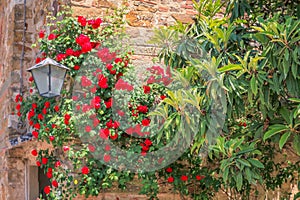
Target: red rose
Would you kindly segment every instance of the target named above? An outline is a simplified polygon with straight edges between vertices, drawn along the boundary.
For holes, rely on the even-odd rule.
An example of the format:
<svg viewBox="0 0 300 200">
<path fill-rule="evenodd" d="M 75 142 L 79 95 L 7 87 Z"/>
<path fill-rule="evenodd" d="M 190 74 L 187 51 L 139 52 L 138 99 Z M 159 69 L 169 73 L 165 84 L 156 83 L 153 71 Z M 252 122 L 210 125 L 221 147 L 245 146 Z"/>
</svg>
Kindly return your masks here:
<svg viewBox="0 0 300 200">
<path fill-rule="evenodd" d="M 86 76 L 82 76 L 81 79 L 81 86 L 84 87 L 88 87 L 92 85 L 91 79 L 90 81 Z"/>
<path fill-rule="evenodd" d="M 54 166 L 57 167 L 61 166 L 61 165 L 60 161 L 56 161 Z"/>
<path fill-rule="evenodd" d="M 39 38 L 44 38 L 45 34 L 45 30 L 41 30 L 39 33 Z"/>
<path fill-rule="evenodd" d="M 145 94 L 149 94 L 151 90 L 150 86 L 143 86 L 143 89 Z"/>
<path fill-rule="evenodd" d="M 91 126 L 86 126 L 85 129 L 86 132 L 88 133 L 92 130 Z"/>
<path fill-rule="evenodd" d="M 74 53 L 73 49 L 69 48 L 67 49 L 65 54 L 68 56 L 72 56 Z"/>
<path fill-rule="evenodd" d="M 80 68 L 80 66 L 76 65 L 75 65 L 73 69 L 75 70 L 79 70 Z"/>
<path fill-rule="evenodd" d="M 118 138 L 118 134 L 116 133 L 112 133 L 111 132 L 110 137 L 112 140 L 116 140 Z"/>
<path fill-rule="evenodd" d="M 87 36 L 82 34 L 80 35 L 76 38 L 76 43 L 80 45 L 81 46 L 85 44 L 85 43 L 89 43 L 90 42 L 90 38 Z"/>
<path fill-rule="evenodd" d="M 124 116 L 125 114 L 122 110 L 118 110 L 117 112 L 120 117 Z"/>
<path fill-rule="evenodd" d="M 106 124 L 107 128 L 112 128 L 113 127 L 113 123 L 111 118 L 110 121 L 109 120 Z"/>
<path fill-rule="evenodd" d="M 16 110 L 20 110 L 21 109 L 21 105 L 19 104 L 16 105 Z"/>
<path fill-rule="evenodd" d="M 170 183 L 174 182 L 174 178 L 172 177 L 170 177 L 166 180 Z"/>
<path fill-rule="evenodd" d="M 29 78 L 29 82 L 35 81 L 34 80 L 34 79 L 31 75 Z"/>
<path fill-rule="evenodd" d="M 45 109 L 46 108 L 49 108 L 50 106 L 50 102 L 48 101 L 47 100 L 44 104 Z"/>
<path fill-rule="evenodd" d="M 66 119 L 64 120 L 70 120 L 71 116 L 69 114 L 65 114 L 64 118 Z"/>
<path fill-rule="evenodd" d="M 42 158 L 42 164 L 46 165 L 48 161 L 48 159 L 46 158 Z"/>
<path fill-rule="evenodd" d="M 91 101 L 90 103 L 92 108 L 99 109 L 100 109 L 101 105 L 101 98 L 99 96 L 95 96 Z"/>
<path fill-rule="evenodd" d="M 188 181 L 188 176 L 184 175 L 182 175 L 181 178 L 182 181 Z"/>
<path fill-rule="evenodd" d="M 99 136 L 103 139 L 107 139 L 110 133 L 109 129 L 101 129 L 99 132 Z"/>
<path fill-rule="evenodd" d="M 148 107 L 143 105 L 141 105 L 137 107 L 137 110 L 141 113 L 147 113 L 148 111 Z"/>
<path fill-rule="evenodd" d="M 86 26 L 87 21 L 85 17 L 81 16 L 78 16 L 78 20 L 77 20 L 81 25 L 82 26 Z"/>
<path fill-rule="evenodd" d="M 93 28 L 95 29 L 99 28 L 102 22 L 103 21 L 99 18 L 95 19 L 93 24 L 92 25 Z"/>
<path fill-rule="evenodd" d="M 34 125 L 34 129 L 35 127 L 38 131 L 40 129 L 40 125 L 41 124 L 37 123 Z"/>
<path fill-rule="evenodd" d="M 98 81 L 99 79 L 98 83 L 99 87 L 103 89 L 106 89 L 108 86 L 107 82 L 107 78 L 102 74 L 101 73 L 98 77 Z"/>
<path fill-rule="evenodd" d="M 82 167 L 81 172 L 82 170 L 82 174 L 88 174 L 89 172 L 89 168 L 87 166 L 83 166 L 85 167 Z"/>
<path fill-rule="evenodd" d="M 49 194 L 51 190 L 50 186 L 46 186 L 45 188 L 44 186 L 44 192 L 47 196 Z"/>
<path fill-rule="evenodd" d="M 142 120 L 142 125 L 145 126 L 149 126 L 150 124 L 150 119 L 147 118 Z"/>
<path fill-rule="evenodd" d="M 20 100 L 20 103 L 23 99 L 21 95 L 19 94 L 17 94 L 15 98 L 15 102 L 18 103 Z"/>
<path fill-rule="evenodd" d="M 37 64 L 42 61 L 40 57 L 37 57 L 35 61 L 36 65 Z"/>
<path fill-rule="evenodd" d="M 174 170 L 170 167 L 168 167 L 166 170 L 166 172 L 170 173 Z"/>
<path fill-rule="evenodd" d="M 111 158 L 110 155 L 106 154 L 105 154 L 103 158 L 104 162 L 109 162 Z"/>
<path fill-rule="evenodd" d="M 60 109 L 58 105 L 56 105 L 55 107 L 54 105 L 54 110 L 57 112 L 59 112 Z"/>
<path fill-rule="evenodd" d="M 112 98 L 110 98 L 106 103 L 105 101 L 106 108 L 111 108 L 112 104 Z"/>
<path fill-rule="evenodd" d="M 82 53 L 86 53 L 92 50 L 92 46 L 90 42 L 87 42 L 81 45 L 82 48 L 81 51 Z"/>
<path fill-rule="evenodd" d="M 58 182 L 55 180 L 52 181 L 52 186 L 57 188 L 58 186 Z"/>
<path fill-rule="evenodd" d="M 49 140 L 52 141 L 56 140 L 55 139 L 55 137 L 53 136 L 49 136 Z"/>
<path fill-rule="evenodd" d="M 149 149 L 149 147 L 147 146 L 143 146 L 142 148 L 142 152 L 143 151 L 147 152 Z"/>
<path fill-rule="evenodd" d="M 43 118 L 44 118 L 42 114 L 38 114 L 38 120 L 43 120 Z"/>
<path fill-rule="evenodd" d="M 68 146 L 64 146 L 63 149 L 65 152 L 69 150 L 69 147 Z"/>
<path fill-rule="evenodd" d="M 110 151 L 111 148 L 110 145 L 106 145 L 105 147 L 105 151 Z"/>
<path fill-rule="evenodd" d="M 119 128 L 120 124 L 118 121 L 115 121 L 113 124 L 113 128 L 115 129 Z"/>
<path fill-rule="evenodd" d="M 39 133 L 37 131 L 33 131 L 32 134 L 35 138 L 38 138 Z"/>
<path fill-rule="evenodd" d="M 97 54 L 100 59 L 102 60 L 102 62 L 106 63 L 112 61 L 114 58 L 115 60 L 116 54 L 117 53 L 110 53 L 110 50 L 107 48 L 102 48 L 104 49 L 100 49 Z"/>
<path fill-rule="evenodd" d="M 48 171 L 46 174 L 46 175 L 50 180 L 52 177 L 52 171 Z"/>
<path fill-rule="evenodd" d="M 80 51 L 82 50 L 76 50 L 78 51 L 74 51 L 73 56 L 78 57 L 80 56 L 82 52 Z"/>
<path fill-rule="evenodd" d="M 35 149 L 34 148 L 31 152 L 31 153 L 33 156 L 37 156 L 38 154 L 37 150 Z"/>
<path fill-rule="evenodd" d="M 38 161 L 37 160 L 36 164 L 39 168 L 41 165 L 42 164 Z"/>
<path fill-rule="evenodd" d="M 32 109 L 36 109 L 37 108 L 37 104 L 35 103 L 32 104 Z"/>
<path fill-rule="evenodd" d="M 114 62 L 117 63 L 118 63 L 122 62 L 122 58 L 116 58 Z"/>
<path fill-rule="evenodd" d="M 147 138 L 144 142 L 146 146 L 151 146 L 152 145 L 152 141 L 151 140 Z"/>
<path fill-rule="evenodd" d="M 196 180 L 200 181 L 201 180 L 205 178 L 205 176 L 197 175 L 196 176 Z"/>
<path fill-rule="evenodd" d="M 91 152 L 95 152 L 95 147 L 93 145 L 89 144 L 88 147 L 89 151 Z"/>
<path fill-rule="evenodd" d="M 57 54 L 56 59 L 58 62 L 59 62 L 66 58 L 68 56 L 65 54 L 59 53 L 61 54 Z"/>
<path fill-rule="evenodd" d="M 47 110 L 48 109 L 44 108 L 43 107 L 42 112 L 45 116 L 47 114 Z"/>
<path fill-rule="evenodd" d="M 55 34 L 51 34 L 48 36 L 48 40 L 53 40 L 57 37 L 56 36 Z"/>
</svg>

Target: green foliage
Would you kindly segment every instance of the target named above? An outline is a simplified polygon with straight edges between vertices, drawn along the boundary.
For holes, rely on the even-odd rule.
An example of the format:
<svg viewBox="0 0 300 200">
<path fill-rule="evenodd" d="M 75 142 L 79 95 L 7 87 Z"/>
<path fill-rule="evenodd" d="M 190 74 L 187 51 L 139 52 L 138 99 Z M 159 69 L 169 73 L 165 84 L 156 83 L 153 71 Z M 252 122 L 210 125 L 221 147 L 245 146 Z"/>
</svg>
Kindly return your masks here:
<svg viewBox="0 0 300 200">
<path fill-rule="evenodd" d="M 154 37 L 154 43 L 168 35 L 168 41 L 174 41 L 172 48 L 166 45 L 158 56 L 172 67 L 180 71 L 191 71 L 199 66 L 203 66 L 201 70 L 194 71 L 193 76 L 189 77 L 190 83 L 198 89 L 197 97 L 200 108 L 209 111 L 203 102 L 208 102 L 214 97 L 200 91 L 207 91 L 210 85 L 207 74 L 218 80 L 218 84 L 222 89 L 227 102 L 227 110 L 225 124 L 221 136 L 216 139 L 216 144 L 209 145 L 209 158 L 222 181 L 222 187 L 226 189 L 230 198 L 240 197 L 248 199 L 256 184 L 260 184 L 273 191 L 287 181 L 296 183 L 300 178 L 290 173 L 298 173 L 300 152 L 299 147 L 300 130 L 299 125 L 299 99 L 300 35 L 299 6 L 294 1 L 249 1 L 245 0 L 237 1 L 228 1 L 223 4 L 219 1 L 200 0 L 199 2 L 194 2 L 194 6 L 199 13 L 195 18 L 195 23 L 186 26 L 179 24 L 172 27 L 156 30 Z M 200 133 L 196 136 L 192 150 L 198 154 L 207 142 L 208 132 L 211 128 L 208 118 L 202 117 Z M 297 159 L 287 160 L 289 164 L 286 168 L 275 161 L 274 155 L 286 149 L 292 154 L 298 155 Z M 180 98 L 175 95 L 173 102 Z M 215 16 L 223 12 L 223 17 Z M 293 149 L 286 147 L 291 145 Z M 278 177 L 273 177 L 275 173 Z"/>
</svg>

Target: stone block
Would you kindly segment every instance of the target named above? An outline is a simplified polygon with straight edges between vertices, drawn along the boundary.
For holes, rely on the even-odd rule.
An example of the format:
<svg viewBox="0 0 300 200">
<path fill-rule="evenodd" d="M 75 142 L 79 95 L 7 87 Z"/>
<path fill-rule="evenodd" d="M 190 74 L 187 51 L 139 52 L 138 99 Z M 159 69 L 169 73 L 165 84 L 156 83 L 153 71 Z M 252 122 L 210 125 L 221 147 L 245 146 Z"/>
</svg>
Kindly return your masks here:
<svg viewBox="0 0 300 200">
<path fill-rule="evenodd" d="M 24 5 L 17 5 L 19 4 L 15 5 L 15 21 L 23 21 L 24 19 Z M 26 8 L 26 18 L 29 19 L 33 17 L 32 9 L 31 9 L 27 7 Z"/>
<path fill-rule="evenodd" d="M 152 22 L 153 18 L 153 14 L 145 12 L 134 11 L 130 11 L 126 16 L 126 18 L 128 22 L 129 25 L 135 27 L 151 27 L 153 26 Z"/>
</svg>

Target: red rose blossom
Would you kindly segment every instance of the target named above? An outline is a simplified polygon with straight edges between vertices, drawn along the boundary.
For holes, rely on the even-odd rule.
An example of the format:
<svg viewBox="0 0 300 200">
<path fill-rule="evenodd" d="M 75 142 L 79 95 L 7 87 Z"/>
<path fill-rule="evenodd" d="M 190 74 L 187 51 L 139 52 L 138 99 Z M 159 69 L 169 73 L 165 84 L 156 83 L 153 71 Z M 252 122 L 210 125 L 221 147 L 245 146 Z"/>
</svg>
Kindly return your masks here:
<svg viewBox="0 0 300 200">
<path fill-rule="evenodd" d="M 182 181 L 188 181 L 188 176 L 184 175 L 182 175 L 181 178 Z"/>
<path fill-rule="evenodd" d="M 31 152 L 31 153 L 33 156 L 37 156 L 38 154 L 37 150 L 35 149 L 34 148 Z"/>
<path fill-rule="evenodd" d="M 56 35 L 51 33 L 50 35 L 49 33 L 48 40 L 54 40 L 56 37 Z"/>
<path fill-rule="evenodd" d="M 82 26 L 86 26 L 87 22 L 86 18 L 82 16 L 78 16 L 77 22 L 78 21 L 81 25 Z"/>
<path fill-rule="evenodd" d="M 48 161 L 48 159 L 46 158 L 42 158 L 42 164 L 46 165 Z"/>
<path fill-rule="evenodd" d="M 170 167 L 168 167 L 166 170 L 166 172 L 170 173 L 174 170 Z"/>
<path fill-rule="evenodd" d="M 150 119 L 146 118 L 142 120 L 142 125 L 145 126 L 149 126 L 150 124 Z"/>
<path fill-rule="evenodd" d="M 172 176 L 168 178 L 167 181 L 170 183 L 174 182 L 174 178 Z"/>
<path fill-rule="evenodd" d="M 50 186 L 46 186 L 45 188 L 44 186 L 44 192 L 47 196 L 49 194 L 51 190 Z"/>
<path fill-rule="evenodd" d="M 61 165 L 60 161 L 56 161 L 54 166 L 56 167 L 60 167 Z"/>
<path fill-rule="evenodd" d="M 196 175 L 196 180 L 200 181 L 206 177 L 201 175 Z"/>
<path fill-rule="evenodd" d="M 87 166 L 83 166 L 85 167 L 82 167 L 81 172 L 82 170 L 82 174 L 88 174 L 89 172 L 89 168 Z"/>
<path fill-rule="evenodd" d="M 56 140 L 55 139 L 55 137 L 53 136 L 49 136 L 49 140 L 52 141 Z"/>
<path fill-rule="evenodd" d="M 147 113 L 148 111 L 148 107 L 143 105 L 141 105 L 137 107 L 137 110 L 141 113 Z"/>
<path fill-rule="evenodd" d="M 40 161 L 37 161 L 36 164 L 39 168 L 41 165 Z"/>
<path fill-rule="evenodd" d="M 99 132 L 99 136 L 103 139 L 108 139 L 109 135 L 110 135 L 110 133 L 109 129 L 101 129 Z"/>
<path fill-rule="evenodd" d="M 152 141 L 151 140 L 147 138 L 144 142 L 146 144 L 144 145 L 151 146 L 152 145 Z"/>
<path fill-rule="evenodd" d="M 103 158 L 104 162 L 109 162 L 111 158 L 110 155 L 106 154 L 105 154 Z"/>
<path fill-rule="evenodd" d="M 58 186 L 58 182 L 55 180 L 52 181 L 52 186 L 57 188 Z"/>
<path fill-rule="evenodd" d="M 110 145 L 106 145 L 105 147 L 105 151 L 110 151 L 111 148 Z"/>
<path fill-rule="evenodd" d="M 85 131 L 89 133 L 92 129 L 91 126 L 87 125 L 86 127 L 85 125 Z"/>
<path fill-rule="evenodd" d="M 32 131 L 32 135 L 36 138 L 38 138 L 39 133 L 36 131 Z"/>
<path fill-rule="evenodd" d="M 151 90 L 150 86 L 143 86 L 143 89 L 145 94 L 149 94 Z"/>
<path fill-rule="evenodd" d="M 76 65 L 72 68 L 75 70 L 79 70 L 80 68 L 80 66 Z"/>
<path fill-rule="evenodd" d="M 45 34 L 45 30 L 41 30 L 39 33 L 39 38 L 44 38 Z"/>
</svg>

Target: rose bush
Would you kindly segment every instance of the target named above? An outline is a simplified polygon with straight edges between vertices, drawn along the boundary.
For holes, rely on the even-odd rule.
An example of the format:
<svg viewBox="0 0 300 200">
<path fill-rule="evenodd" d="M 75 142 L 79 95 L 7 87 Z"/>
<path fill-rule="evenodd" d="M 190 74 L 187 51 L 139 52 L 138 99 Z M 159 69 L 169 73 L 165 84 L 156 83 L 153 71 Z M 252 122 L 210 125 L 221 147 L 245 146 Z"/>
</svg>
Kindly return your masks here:
<svg viewBox="0 0 300 200">
<path fill-rule="evenodd" d="M 295 149 L 299 153 L 298 141 L 299 101 L 294 82 L 299 80 L 297 72 L 299 47 L 298 34 L 299 20 L 287 19 L 288 26 L 281 25 L 273 21 L 259 21 L 261 27 L 253 27 L 257 32 L 253 34 L 250 26 L 244 26 L 244 15 L 229 15 L 237 9 L 234 3 L 228 3 L 225 18 L 214 18 L 223 5 L 218 1 L 201 1 L 194 4 L 199 13 L 194 24 L 187 26 L 181 24 L 160 30 L 152 41 L 164 45 L 159 57 L 166 63 L 166 68 L 156 65 L 144 69 L 139 74 L 129 59 L 132 53 L 126 43 L 126 37 L 123 33 L 122 11 L 118 9 L 113 17 L 90 19 L 81 16 L 74 18 L 67 10 L 60 13 L 62 20 L 50 17 L 50 34 L 43 30 L 39 34 L 39 47 L 42 55 L 35 60 L 39 62 L 48 56 L 70 68 L 61 97 L 48 99 L 40 97 L 35 91 L 32 78 L 28 79 L 32 84 L 28 94 L 16 97 L 18 115 L 24 120 L 28 120 L 34 138 L 53 144 L 53 149 L 34 149 L 29 153 L 37 159 L 37 164 L 51 181 L 51 185 L 44 187 L 44 193 L 51 199 L 71 199 L 77 195 L 96 196 L 107 188 L 116 187 L 126 189 L 128 182 L 139 178 L 141 183 L 140 194 L 147 194 L 151 200 L 156 198 L 160 187 L 171 187 L 182 195 L 198 199 L 211 199 L 220 189 L 234 200 L 240 197 L 249 199 L 258 182 L 267 190 L 281 186 L 284 181 L 295 181 L 293 174 L 299 172 L 299 161 L 289 162 L 284 168 L 273 160 L 275 152 L 280 152 L 290 137 L 295 142 Z M 290 27 L 291 43 L 278 36 L 274 24 L 284 32 L 284 27 Z M 187 147 L 179 156 L 175 146 L 181 143 Z M 151 156 L 166 146 L 165 156 Z M 270 51 L 285 58 L 277 60 Z M 205 52 L 210 52 L 211 60 L 204 56 Z M 228 107 L 226 114 L 220 107 Z M 279 87 L 279 79 L 285 86 Z M 281 116 L 286 121 L 281 125 Z M 249 24 L 256 20 L 252 17 Z M 270 140 L 274 135 L 278 139 Z M 292 68 L 286 67 L 289 62 Z M 275 148 L 279 142 L 279 148 Z"/>
</svg>

